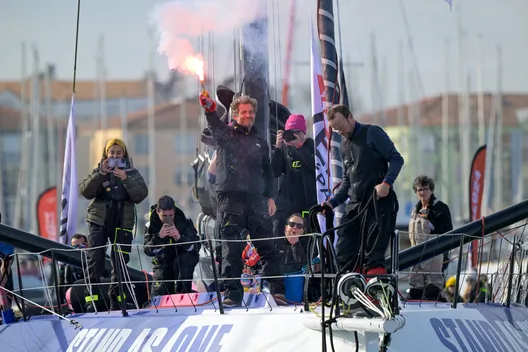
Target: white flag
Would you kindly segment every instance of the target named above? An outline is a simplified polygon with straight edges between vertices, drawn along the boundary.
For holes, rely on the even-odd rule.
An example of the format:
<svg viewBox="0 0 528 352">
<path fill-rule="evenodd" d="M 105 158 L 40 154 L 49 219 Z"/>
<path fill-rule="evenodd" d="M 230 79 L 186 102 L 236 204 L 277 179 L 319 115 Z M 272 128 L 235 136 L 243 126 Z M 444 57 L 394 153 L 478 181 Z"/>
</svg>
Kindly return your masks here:
<svg viewBox="0 0 528 352">
<path fill-rule="evenodd" d="M 317 38 L 314 32 L 313 19 L 311 20 L 311 60 L 312 80 L 311 84 L 312 102 L 313 130 L 315 145 L 316 173 L 316 183 L 317 197 L 318 205 L 330 198 L 333 187 L 332 183 L 330 159 L 330 148 L 329 143 L 330 132 L 326 112 L 326 99 L 321 67 L 322 60 L 317 45 Z M 325 219 L 322 215 L 318 215 L 318 219 L 322 234 L 326 231 L 326 224 Z"/>
<path fill-rule="evenodd" d="M 75 142 L 76 138 L 75 133 L 76 129 L 75 108 L 75 93 L 72 97 L 71 107 L 67 129 L 67 134 L 66 138 L 62 188 L 61 210 L 60 223 L 60 242 L 69 245 L 72 237 L 76 232 L 78 193 L 78 189 L 76 163 Z"/>
</svg>

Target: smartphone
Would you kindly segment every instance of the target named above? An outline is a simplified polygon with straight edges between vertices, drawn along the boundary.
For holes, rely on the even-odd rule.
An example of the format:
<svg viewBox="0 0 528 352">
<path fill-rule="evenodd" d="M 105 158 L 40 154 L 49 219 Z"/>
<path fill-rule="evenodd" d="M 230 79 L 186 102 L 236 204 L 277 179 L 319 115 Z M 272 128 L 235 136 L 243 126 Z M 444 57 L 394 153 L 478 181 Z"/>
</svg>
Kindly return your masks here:
<svg viewBox="0 0 528 352">
<path fill-rule="evenodd" d="M 108 167 L 110 168 L 114 168 L 123 169 L 127 168 L 128 163 L 126 158 L 109 158 L 108 161 Z"/>
</svg>

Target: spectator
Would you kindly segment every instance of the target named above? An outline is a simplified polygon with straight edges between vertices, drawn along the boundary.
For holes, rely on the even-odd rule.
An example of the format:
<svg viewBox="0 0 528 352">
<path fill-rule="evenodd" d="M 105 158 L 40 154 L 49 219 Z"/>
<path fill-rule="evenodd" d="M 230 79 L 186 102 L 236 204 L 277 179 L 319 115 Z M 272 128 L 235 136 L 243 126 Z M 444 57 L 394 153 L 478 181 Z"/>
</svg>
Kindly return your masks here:
<svg viewBox="0 0 528 352">
<path fill-rule="evenodd" d="M 313 139 L 306 137 L 306 122 L 303 115 L 290 115 L 285 126 L 285 131 L 279 130 L 277 134 L 275 149 L 273 153 L 271 161 L 274 177 L 278 178 L 282 176 L 279 190 L 277 198 L 277 211 L 273 220 L 275 237 L 282 236 L 286 222 L 288 216 L 293 213 L 299 213 L 303 218 L 307 215 L 310 208 L 317 204 L 316 184 L 315 175 L 315 149 Z"/>
<path fill-rule="evenodd" d="M 169 196 L 165 195 L 160 198 L 157 203 L 151 207 L 149 222 L 145 226 L 144 253 L 152 258 L 153 270 L 153 282 L 152 297 L 169 294 L 193 292 L 192 287 L 192 281 L 195 267 L 199 260 L 199 237 L 191 219 L 187 218 L 181 209 L 176 206 L 174 200 Z M 164 281 L 172 281 L 167 283 Z"/>
<path fill-rule="evenodd" d="M 453 229 L 449 207 L 444 203 L 435 197 L 434 193 L 435 185 L 434 180 L 426 176 L 422 175 L 415 178 L 413 185 L 413 190 L 418 197 L 418 201 L 411 215 L 411 219 L 409 225 L 409 234 L 411 246 L 415 246 L 428 240 L 433 237 L 447 232 Z M 447 252 L 443 256 L 439 255 L 429 260 L 424 261 L 413 267 L 409 280 L 410 286 L 409 295 L 410 299 L 417 300 L 423 299 L 430 300 L 437 300 L 444 286 L 444 277 L 442 273 L 445 269 L 449 260 Z"/>
<path fill-rule="evenodd" d="M 59 272 L 59 281 L 61 286 L 61 290 L 64 294 L 70 286 L 71 287 L 76 281 L 86 278 L 81 267 L 80 268 L 70 265 L 61 265 Z M 75 234 L 71 240 L 71 246 L 76 249 L 82 250 L 88 247 L 88 239 L 85 235 L 79 234 Z M 80 259 L 84 261 L 84 255 Z"/>
<path fill-rule="evenodd" d="M 106 248 L 102 247 L 109 242 L 120 245 L 118 251 L 122 253 L 125 263 L 129 262 L 132 239 L 132 230 L 135 226 L 136 218 L 135 204 L 141 203 L 148 196 L 148 190 L 142 175 L 132 165 L 125 143 L 119 139 L 111 139 L 106 144 L 103 150 L 101 163 L 80 183 L 80 193 L 87 199 L 91 200 L 87 210 L 87 219 L 90 233 L 88 239 L 89 245 L 92 249 L 88 253 L 88 263 L 89 279 L 91 283 L 99 283 L 104 273 Z M 121 297 L 117 291 L 117 253 L 112 245 L 111 260 L 112 264 L 111 283 L 108 293 L 110 301 L 110 310 L 119 309 L 119 302 L 125 302 L 126 297 Z M 98 295 L 92 295 L 87 292 L 86 299 L 88 312 L 93 308 L 91 302 L 99 299 Z"/>
<path fill-rule="evenodd" d="M 307 265 L 307 261 L 309 238 L 308 236 L 301 236 L 305 233 L 306 225 L 306 220 L 298 213 L 294 213 L 287 218 L 285 227 L 283 228 L 284 240 L 280 242 L 279 250 L 283 259 L 283 268 L 285 273 L 297 272 Z"/>
</svg>

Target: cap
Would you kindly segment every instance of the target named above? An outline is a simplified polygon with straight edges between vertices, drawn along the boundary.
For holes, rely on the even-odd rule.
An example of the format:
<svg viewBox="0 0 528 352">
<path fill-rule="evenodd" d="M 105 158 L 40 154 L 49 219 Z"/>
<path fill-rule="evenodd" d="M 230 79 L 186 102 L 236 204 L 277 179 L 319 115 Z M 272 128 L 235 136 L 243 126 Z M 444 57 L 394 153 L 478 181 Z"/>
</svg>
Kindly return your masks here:
<svg viewBox="0 0 528 352">
<path fill-rule="evenodd" d="M 159 199 L 157 203 L 157 208 L 161 210 L 169 210 L 174 209 L 176 208 L 175 201 L 169 196 L 165 195 L 160 198 Z"/>
<path fill-rule="evenodd" d="M 304 132 L 305 134 L 307 129 L 305 117 L 303 115 L 299 114 L 293 114 L 291 115 L 290 115 L 286 122 L 285 126 L 285 130 L 298 130 Z"/>
</svg>

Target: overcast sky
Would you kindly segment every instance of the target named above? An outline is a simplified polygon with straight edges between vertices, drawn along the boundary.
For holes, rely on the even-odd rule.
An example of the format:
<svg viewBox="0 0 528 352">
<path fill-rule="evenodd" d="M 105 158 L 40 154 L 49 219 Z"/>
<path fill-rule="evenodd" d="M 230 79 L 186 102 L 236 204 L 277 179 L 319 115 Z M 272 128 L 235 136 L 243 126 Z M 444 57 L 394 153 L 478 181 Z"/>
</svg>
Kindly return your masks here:
<svg viewBox="0 0 528 352">
<path fill-rule="evenodd" d="M 463 60 L 471 77 L 472 89 L 476 87 L 476 70 L 479 62 L 477 52 L 477 36 L 482 35 L 484 86 L 485 90 L 495 90 L 497 86 L 497 46 L 501 45 L 503 53 L 503 87 L 505 91 L 528 92 L 528 48 L 526 44 L 528 29 L 526 18 L 528 11 L 528 0 L 453 0 L 452 12 L 444 0 L 403 0 L 425 95 L 433 95 L 444 91 L 446 76 L 450 78 L 451 91 L 458 89 L 457 38 L 457 16 L 465 35 Z M 375 34 L 379 64 L 379 83 L 387 105 L 397 104 L 400 98 L 398 82 L 399 66 L 399 43 L 404 43 L 406 71 L 414 69 L 414 60 L 409 50 L 408 39 L 399 0 L 340 0 L 343 56 L 348 63 L 364 63 L 362 67 L 347 67 L 349 85 L 364 98 L 367 106 L 371 106 L 372 82 L 371 34 Z M 149 11 L 157 1 L 91 0 L 82 2 L 79 44 L 78 77 L 82 79 L 94 79 L 96 75 L 95 57 L 99 34 L 105 35 L 105 58 L 109 78 L 141 78 L 148 66 L 149 48 L 148 27 Z M 39 51 L 41 63 L 56 63 L 60 79 L 72 79 L 73 68 L 76 10 L 77 0 L 55 0 L 44 3 L 31 0 L 0 0 L 0 80 L 20 79 L 21 43 L 35 44 Z M 315 14 L 316 0 L 298 0 L 293 61 L 309 61 L 309 28 L 310 14 Z M 282 33 L 269 45 L 282 47 L 280 51 L 270 58 L 278 64 L 271 71 L 271 84 L 281 81 L 287 33 L 289 0 L 278 0 L 279 14 L 270 19 L 270 25 L 275 23 L 275 31 Z M 215 48 L 215 80 L 221 80 L 222 76 L 232 74 L 233 61 L 232 36 L 217 37 L 218 42 Z M 310 84 L 309 66 L 293 67 L 294 84 Z M 156 69 L 161 77 L 166 77 L 168 70 L 164 57 L 156 57 Z M 445 62 L 445 39 L 451 40 L 450 70 L 446 75 Z M 407 92 L 403 99 L 410 99 Z"/>
</svg>

